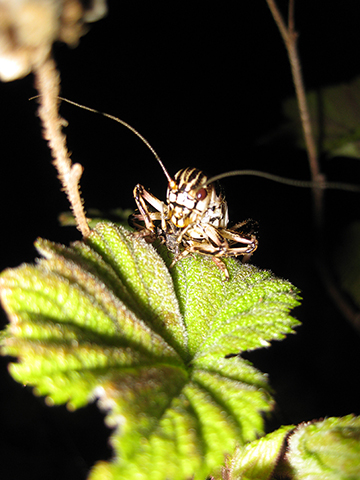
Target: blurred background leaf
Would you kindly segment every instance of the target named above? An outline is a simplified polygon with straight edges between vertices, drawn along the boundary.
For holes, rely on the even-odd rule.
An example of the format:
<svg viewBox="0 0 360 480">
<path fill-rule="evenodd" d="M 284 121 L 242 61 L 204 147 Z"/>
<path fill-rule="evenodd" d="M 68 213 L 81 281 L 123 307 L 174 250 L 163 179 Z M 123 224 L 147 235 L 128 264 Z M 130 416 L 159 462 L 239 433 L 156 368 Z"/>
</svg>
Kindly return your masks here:
<svg viewBox="0 0 360 480">
<path fill-rule="evenodd" d="M 343 240 L 339 249 L 337 249 L 334 260 L 336 269 L 343 289 L 350 295 L 354 303 L 360 308 L 360 222 L 358 221 L 350 224 L 345 230 L 342 235 Z"/>
<path fill-rule="evenodd" d="M 308 92 L 307 97 L 311 120 L 312 125 L 316 140 L 321 152 L 325 153 L 330 157 L 342 156 L 345 157 L 360 158 L 360 76 L 348 83 L 343 83 L 335 85 L 322 87 Z M 290 98 L 284 102 L 283 108 L 284 114 L 290 122 L 284 126 L 282 131 L 288 133 L 294 138 L 297 145 L 301 148 L 305 148 L 303 137 L 302 127 L 300 121 L 297 102 L 295 98 Z"/>
<path fill-rule="evenodd" d="M 360 478 L 360 418 L 353 415 L 337 418 L 328 418 L 323 421 L 307 424 L 300 425 L 291 436 L 289 442 L 290 447 L 287 456 L 288 461 L 293 471 L 294 479 L 299 480 L 314 480 L 318 479 L 335 480 L 354 480 Z"/>
</svg>

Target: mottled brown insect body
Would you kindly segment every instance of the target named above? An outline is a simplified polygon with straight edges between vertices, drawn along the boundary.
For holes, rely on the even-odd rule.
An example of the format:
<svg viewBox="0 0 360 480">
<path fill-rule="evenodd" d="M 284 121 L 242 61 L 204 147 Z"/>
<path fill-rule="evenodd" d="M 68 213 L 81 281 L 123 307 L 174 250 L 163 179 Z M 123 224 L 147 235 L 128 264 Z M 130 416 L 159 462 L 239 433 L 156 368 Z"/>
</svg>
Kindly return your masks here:
<svg viewBox="0 0 360 480">
<path fill-rule="evenodd" d="M 223 192 L 217 192 L 214 183 L 207 184 L 207 178 L 202 171 L 194 168 L 186 168 L 177 172 L 173 180 L 168 176 L 167 202 L 163 202 L 144 189 L 143 185 L 137 184 L 134 190 L 134 197 L 139 211 L 129 217 L 129 223 L 138 230 L 139 234 L 151 242 L 159 238 L 175 256 L 171 266 L 189 254 L 195 253 L 211 256 L 228 280 L 229 276 L 226 266 L 220 258 L 232 256 L 236 257 L 241 255 L 248 259 L 259 245 L 255 235 L 256 222 L 249 220 L 239 223 L 228 229 L 228 208 Z"/>
</svg>

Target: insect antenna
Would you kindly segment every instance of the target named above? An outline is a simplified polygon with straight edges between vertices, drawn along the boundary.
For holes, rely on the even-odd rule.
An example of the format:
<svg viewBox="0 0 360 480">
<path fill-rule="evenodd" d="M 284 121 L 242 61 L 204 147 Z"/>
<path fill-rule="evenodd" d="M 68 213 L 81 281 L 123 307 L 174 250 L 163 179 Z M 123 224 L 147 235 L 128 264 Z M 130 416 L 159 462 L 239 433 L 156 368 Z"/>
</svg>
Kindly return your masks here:
<svg viewBox="0 0 360 480">
<path fill-rule="evenodd" d="M 235 170 L 214 176 L 208 179 L 205 184 L 206 185 L 227 177 L 244 175 L 251 176 L 256 176 L 280 183 L 301 188 L 307 188 L 334 189 L 353 192 L 360 192 L 360 186 L 356 185 L 339 182 L 329 182 L 325 181 L 317 182 L 291 179 L 272 174 L 265 172 L 254 170 Z M 174 180 L 172 179 L 156 151 L 146 139 L 132 126 L 123 120 L 110 114 L 91 108 L 70 100 L 63 97 L 57 97 L 62 101 L 91 112 L 102 115 L 123 125 L 135 134 L 148 148 L 153 154 L 155 158 L 161 167 L 169 183 L 170 187 L 175 184 Z M 31 100 L 38 97 L 36 96 L 29 99 Z"/>
<path fill-rule="evenodd" d="M 310 188 L 314 187 L 322 189 L 335 189 L 348 191 L 353 192 L 360 192 L 360 186 L 356 185 L 339 182 L 329 182 L 325 181 L 319 182 L 307 181 L 291 179 L 283 177 L 277 175 L 255 170 L 236 170 L 214 176 L 207 180 L 206 185 L 227 177 L 244 175 L 261 177 L 269 180 L 288 185 L 303 188 Z"/>
<path fill-rule="evenodd" d="M 135 134 L 148 148 L 153 154 L 156 159 L 160 165 L 169 183 L 169 184 L 174 182 L 165 167 L 159 156 L 155 150 L 147 140 L 133 127 L 125 121 L 110 114 L 93 109 L 70 100 L 63 97 L 57 97 L 62 101 L 66 102 L 70 104 L 94 113 L 102 115 L 115 121 L 119 123 L 127 128 Z"/>
</svg>

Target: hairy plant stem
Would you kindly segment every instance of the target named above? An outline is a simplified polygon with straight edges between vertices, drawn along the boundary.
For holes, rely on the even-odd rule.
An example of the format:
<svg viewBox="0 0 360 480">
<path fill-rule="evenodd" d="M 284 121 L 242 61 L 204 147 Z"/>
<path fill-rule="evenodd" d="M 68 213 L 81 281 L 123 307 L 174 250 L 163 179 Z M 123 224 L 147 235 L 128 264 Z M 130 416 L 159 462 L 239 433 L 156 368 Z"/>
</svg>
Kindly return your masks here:
<svg viewBox="0 0 360 480">
<path fill-rule="evenodd" d="M 337 286 L 324 255 L 322 246 L 323 240 L 323 210 L 324 196 L 322 187 L 325 183 L 325 176 L 321 173 L 319 164 L 318 155 L 311 122 L 302 74 L 300 61 L 297 49 L 297 33 L 295 29 L 294 12 L 294 6 L 295 0 L 289 0 L 288 15 L 288 25 L 286 25 L 283 17 L 278 8 L 275 0 L 266 0 L 267 4 L 276 23 L 284 42 L 287 51 L 291 69 L 301 121 L 306 148 L 308 156 L 310 170 L 313 184 L 312 188 L 314 221 L 318 239 L 317 248 L 317 257 L 316 262 L 319 273 L 330 296 L 344 316 L 360 335 L 360 313 L 354 309 L 345 296 Z"/>
<path fill-rule="evenodd" d="M 39 100 L 40 104 L 38 113 L 44 127 L 43 136 L 48 142 L 54 159 L 53 163 L 57 170 L 59 178 L 70 203 L 78 228 L 85 238 L 90 234 L 90 229 L 87 222 L 79 189 L 79 182 L 83 171 L 83 167 L 77 163 L 73 165 L 66 145 L 66 136 L 62 133 L 63 121 L 58 112 L 60 85 L 60 76 L 53 59 L 49 58 L 35 69 L 35 84 L 39 94 Z"/>
</svg>

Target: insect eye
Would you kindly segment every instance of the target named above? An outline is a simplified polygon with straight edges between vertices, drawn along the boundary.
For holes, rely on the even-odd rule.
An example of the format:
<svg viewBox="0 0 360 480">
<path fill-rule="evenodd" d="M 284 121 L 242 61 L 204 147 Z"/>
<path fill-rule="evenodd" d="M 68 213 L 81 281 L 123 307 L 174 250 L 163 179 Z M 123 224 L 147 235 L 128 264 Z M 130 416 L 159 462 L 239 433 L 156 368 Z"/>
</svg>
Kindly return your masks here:
<svg viewBox="0 0 360 480">
<path fill-rule="evenodd" d="M 200 201 L 200 200 L 204 200 L 206 198 L 207 194 L 207 192 L 205 188 L 201 188 L 196 194 L 196 199 Z"/>
</svg>

